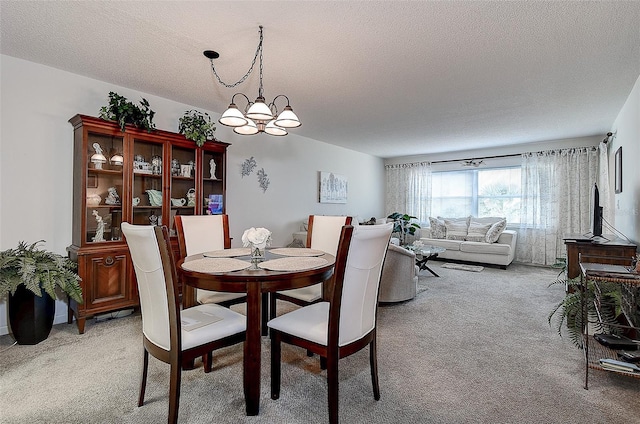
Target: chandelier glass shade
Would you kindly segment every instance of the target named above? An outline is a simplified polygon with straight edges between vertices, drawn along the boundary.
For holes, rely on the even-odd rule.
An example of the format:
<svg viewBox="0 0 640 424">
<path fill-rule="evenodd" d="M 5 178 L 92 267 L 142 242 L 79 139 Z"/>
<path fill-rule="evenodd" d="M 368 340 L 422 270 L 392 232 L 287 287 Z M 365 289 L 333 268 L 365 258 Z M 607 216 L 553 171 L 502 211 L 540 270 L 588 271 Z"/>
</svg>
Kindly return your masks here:
<svg viewBox="0 0 640 424">
<path fill-rule="evenodd" d="M 284 136 L 288 134 L 287 129 L 298 127 L 302 124 L 290 105 L 288 97 L 282 94 L 276 96 L 268 105 L 263 95 L 262 53 L 263 33 L 263 27 L 259 26 L 260 39 L 253 62 L 245 75 L 237 83 L 229 84 L 222 81 L 215 69 L 214 60 L 219 57 L 219 53 L 209 50 L 205 51 L 204 55 L 210 60 L 213 73 L 221 84 L 228 88 L 232 88 L 244 82 L 254 68 L 255 62 L 259 57 L 259 87 L 257 99 L 252 102 L 247 95 L 240 93 L 234 94 L 230 104 L 227 109 L 218 120 L 220 124 L 234 128 L 235 133 L 243 135 L 253 135 L 263 132 L 275 136 Z M 244 109 L 240 110 L 235 101 L 237 95 L 243 97 L 247 103 Z M 280 98 L 284 98 L 287 102 L 286 106 L 279 112 L 275 101 Z"/>
</svg>

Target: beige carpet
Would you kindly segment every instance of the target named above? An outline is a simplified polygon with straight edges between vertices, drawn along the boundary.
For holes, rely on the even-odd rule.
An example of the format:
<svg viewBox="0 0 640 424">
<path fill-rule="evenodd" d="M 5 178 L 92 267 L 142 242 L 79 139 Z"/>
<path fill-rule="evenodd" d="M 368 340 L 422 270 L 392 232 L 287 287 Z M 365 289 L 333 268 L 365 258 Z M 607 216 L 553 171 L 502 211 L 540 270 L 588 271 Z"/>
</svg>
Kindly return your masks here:
<svg viewBox="0 0 640 424">
<path fill-rule="evenodd" d="M 377 423 L 639 423 L 640 411 L 640 380 L 592 370 L 590 390 L 582 389 L 584 370 L 581 353 L 567 338 L 559 338 L 546 321 L 549 310 L 563 295 L 562 287 L 546 287 L 557 275 L 557 270 L 512 265 L 506 270 L 487 267 L 480 274 L 442 268 L 438 262 L 429 263 L 441 277 L 435 277 L 426 271 L 420 272 L 421 293 L 411 301 L 379 308 L 379 362 L 381 400 L 373 400 L 366 350 L 340 361 L 340 415 L 342 424 Z M 136 407 L 142 355 L 140 315 L 131 316 L 104 322 L 88 321 L 85 335 L 78 335 L 75 325 L 56 325 L 49 339 L 35 346 L 12 346 L 10 336 L 0 336 L 0 423 L 165 423 L 168 404 L 168 366 L 151 358 L 146 405 Z M 205 375 L 200 367 L 183 373 L 179 423 L 324 423 L 327 419 L 325 372 L 320 371 L 317 358 L 308 358 L 302 349 L 284 347 L 281 399 L 274 401 L 269 397 L 269 339 L 263 338 L 261 411 L 258 417 L 245 417 L 242 387 L 242 350 L 240 345 L 220 351 L 214 358 L 215 371 Z"/>
</svg>

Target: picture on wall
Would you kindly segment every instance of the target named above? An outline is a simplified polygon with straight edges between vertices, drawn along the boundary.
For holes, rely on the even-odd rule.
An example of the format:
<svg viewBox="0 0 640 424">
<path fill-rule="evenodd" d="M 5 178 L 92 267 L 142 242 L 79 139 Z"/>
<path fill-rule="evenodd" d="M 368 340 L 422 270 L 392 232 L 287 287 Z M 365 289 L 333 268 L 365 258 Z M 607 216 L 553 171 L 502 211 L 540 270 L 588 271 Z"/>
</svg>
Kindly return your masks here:
<svg viewBox="0 0 640 424">
<path fill-rule="evenodd" d="M 328 172 L 319 172 L 319 203 L 337 203 L 346 204 L 347 200 L 348 184 L 345 176 Z"/>
</svg>

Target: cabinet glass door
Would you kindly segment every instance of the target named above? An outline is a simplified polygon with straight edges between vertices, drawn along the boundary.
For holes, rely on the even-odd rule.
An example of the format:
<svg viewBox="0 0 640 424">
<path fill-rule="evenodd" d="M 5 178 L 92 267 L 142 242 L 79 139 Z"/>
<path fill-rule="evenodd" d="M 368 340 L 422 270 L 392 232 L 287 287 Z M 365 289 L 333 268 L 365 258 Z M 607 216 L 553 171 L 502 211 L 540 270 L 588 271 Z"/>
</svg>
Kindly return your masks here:
<svg viewBox="0 0 640 424">
<path fill-rule="evenodd" d="M 87 158 L 85 228 L 85 243 L 94 243 L 116 241 L 120 240 L 120 225 L 122 221 L 122 204 L 120 196 L 123 191 L 123 138 L 103 134 L 89 133 L 86 153 Z"/>
<path fill-rule="evenodd" d="M 209 214 L 221 214 L 225 212 L 224 197 L 224 185 L 223 176 L 225 175 L 224 164 L 224 157 L 222 153 L 214 152 L 205 150 L 203 153 L 202 176 L 202 197 L 204 205 L 204 213 Z"/>
<path fill-rule="evenodd" d="M 170 235 L 175 235 L 174 217 L 177 215 L 194 215 L 196 211 L 196 198 L 195 177 L 196 173 L 195 152 L 195 148 L 188 148 L 172 146 L 171 173 L 171 205 L 170 220 L 168 227 L 170 230 Z"/>
<path fill-rule="evenodd" d="M 142 225 L 162 225 L 163 209 L 164 200 L 163 197 L 163 143 L 156 143 L 138 139 L 134 139 L 133 147 L 133 188 L 130 201 L 132 202 L 133 210 L 133 224 Z"/>
</svg>

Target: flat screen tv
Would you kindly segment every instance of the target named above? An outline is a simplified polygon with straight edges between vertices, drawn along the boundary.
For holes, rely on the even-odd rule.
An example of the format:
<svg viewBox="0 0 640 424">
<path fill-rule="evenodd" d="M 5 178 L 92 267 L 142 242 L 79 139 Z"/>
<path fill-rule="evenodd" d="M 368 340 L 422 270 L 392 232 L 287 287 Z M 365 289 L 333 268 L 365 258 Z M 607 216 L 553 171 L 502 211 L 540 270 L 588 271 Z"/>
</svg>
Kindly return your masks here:
<svg viewBox="0 0 640 424">
<path fill-rule="evenodd" d="M 599 198 L 599 191 L 596 183 L 594 183 L 591 198 L 591 222 L 590 229 L 593 237 L 597 237 L 602 236 L 603 209 L 600 205 Z"/>
</svg>

